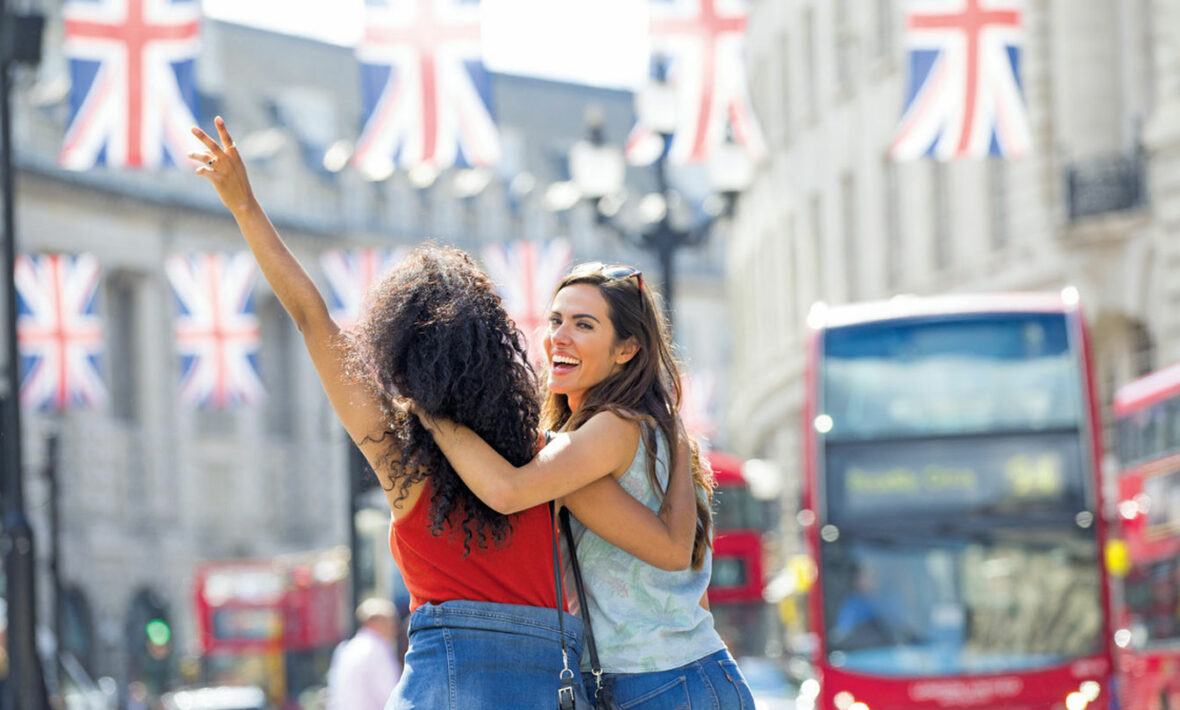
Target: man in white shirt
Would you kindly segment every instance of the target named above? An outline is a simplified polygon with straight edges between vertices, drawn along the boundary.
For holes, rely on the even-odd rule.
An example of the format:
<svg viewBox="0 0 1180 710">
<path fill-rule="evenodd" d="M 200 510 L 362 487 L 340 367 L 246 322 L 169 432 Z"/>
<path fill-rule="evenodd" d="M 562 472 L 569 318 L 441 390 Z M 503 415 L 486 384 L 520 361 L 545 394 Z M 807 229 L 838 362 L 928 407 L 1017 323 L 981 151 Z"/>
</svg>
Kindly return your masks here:
<svg viewBox="0 0 1180 710">
<path fill-rule="evenodd" d="M 382 710 L 400 676 L 401 668 L 394 651 L 393 640 L 396 636 L 397 618 L 395 607 L 390 601 L 378 598 L 368 598 L 357 607 L 358 632 L 350 639 L 342 643 L 334 652 L 328 676 L 327 699 L 327 710 Z"/>
</svg>

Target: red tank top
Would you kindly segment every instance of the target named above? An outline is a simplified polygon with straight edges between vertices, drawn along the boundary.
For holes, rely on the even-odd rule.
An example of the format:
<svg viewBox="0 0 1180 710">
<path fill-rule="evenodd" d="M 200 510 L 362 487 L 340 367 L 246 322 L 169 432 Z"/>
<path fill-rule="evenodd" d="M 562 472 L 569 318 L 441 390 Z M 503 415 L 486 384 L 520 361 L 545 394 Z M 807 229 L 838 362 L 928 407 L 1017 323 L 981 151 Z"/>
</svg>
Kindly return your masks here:
<svg viewBox="0 0 1180 710">
<path fill-rule="evenodd" d="M 438 603 L 455 600 L 481 601 L 554 608 L 556 599 L 552 548 L 553 528 L 548 504 L 542 504 L 510 516 L 512 532 L 508 540 L 500 546 L 490 539 L 482 550 L 473 536 L 470 544 L 471 552 L 464 558 L 463 530 L 449 522 L 438 537 L 431 533 L 429 516 L 431 489 L 429 484 L 407 516 L 391 521 L 389 540 L 391 552 L 402 574 L 411 598 L 411 612 L 425 602 Z"/>
</svg>

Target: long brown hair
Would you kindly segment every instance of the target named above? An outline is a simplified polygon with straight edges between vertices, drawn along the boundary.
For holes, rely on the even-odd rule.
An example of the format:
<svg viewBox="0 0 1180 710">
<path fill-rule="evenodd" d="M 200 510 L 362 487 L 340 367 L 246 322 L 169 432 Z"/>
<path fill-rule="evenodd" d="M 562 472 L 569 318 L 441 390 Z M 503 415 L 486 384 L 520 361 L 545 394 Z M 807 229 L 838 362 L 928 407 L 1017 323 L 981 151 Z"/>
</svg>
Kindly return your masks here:
<svg viewBox="0 0 1180 710">
<path fill-rule="evenodd" d="M 657 437 L 661 432 L 669 445 L 668 470 L 670 476 L 675 468 L 682 433 L 677 414 L 682 394 L 678 364 L 672 350 L 669 332 L 658 295 L 652 293 L 636 272 L 631 276 L 609 278 L 602 263 L 592 262 L 577 266 L 560 282 L 553 295 L 570 285 L 583 284 L 596 286 L 606 300 L 617 344 L 633 337 L 638 347 L 637 352 L 617 371 L 587 390 L 582 406 L 575 412 L 570 411 L 567 395 L 548 391 L 541 410 L 542 428 L 554 431 L 577 429 L 599 411 L 611 411 L 627 419 L 655 426 L 640 427 L 648 452 L 647 469 L 652 488 L 660 497 L 667 491 L 660 485 L 656 472 Z M 713 479 L 711 471 L 700 457 L 697 443 L 690 440 L 692 455 L 692 472 L 697 504 L 697 525 L 692 557 L 692 569 L 701 570 L 706 550 L 711 548 Z"/>
</svg>

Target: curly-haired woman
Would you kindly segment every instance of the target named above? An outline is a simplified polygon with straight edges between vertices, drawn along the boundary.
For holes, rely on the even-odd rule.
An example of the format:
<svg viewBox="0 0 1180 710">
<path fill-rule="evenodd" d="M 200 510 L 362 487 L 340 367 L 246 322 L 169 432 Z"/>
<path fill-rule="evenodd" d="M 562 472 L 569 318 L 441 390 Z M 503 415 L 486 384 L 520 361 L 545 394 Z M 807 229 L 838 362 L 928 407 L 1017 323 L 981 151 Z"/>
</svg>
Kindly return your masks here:
<svg viewBox="0 0 1180 710">
<path fill-rule="evenodd" d="M 598 481 L 615 481 L 654 511 L 669 485 L 669 471 L 684 461 L 683 434 L 676 415 L 680 394 L 678 370 L 657 298 L 644 286 L 641 273 L 633 268 L 590 263 L 577 267 L 559 283 L 552 301 L 545 345 L 548 362 L 548 390 L 542 413 L 542 426 L 554 434 L 545 449 L 524 466 L 500 455 L 471 428 L 416 410 L 459 475 L 480 498 L 501 513 L 510 513 L 572 493 Z M 682 548 L 677 570 L 659 569 L 638 559 L 601 531 L 628 524 L 636 514 L 630 509 L 609 509 L 607 519 L 573 524 L 574 545 L 584 573 L 586 598 L 582 599 L 597 645 L 604 678 L 594 678 L 585 655 L 582 664 L 587 691 L 593 697 L 604 682 L 621 707 L 655 710 L 666 708 L 753 708 L 751 691 L 716 630 L 704 596 L 711 572 L 711 478 L 692 455 L 697 519 L 693 545 Z"/>
<path fill-rule="evenodd" d="M 390 545 L 411 593 L 410 642 L 402 678 L 387 708 L 553 708 L 563 664 L 556 601 L 552 547 L 553 527 L 547 506 L 526 506 L 508 517 L 486 506 L 463 484 L 421 424 L 394 400 L 393 393 L 413 398 L 426 411 L 469 426 L 503 459 L 520 466 L 534 456 L 539 412 L 535 379 L 524 355 L 521 336 L 508 319 L 487 277 L 459 250 L 427 247 L 417 249 L 376 287 L 369 310 L 354 339 L 343 336 L 311 279 L 288 249 L 254 197 L 241 159 L 220 117 L 216 121 L 220 142 L 193 128 L 208 150 L 190 154 L 234 217 L 266 280 L 299 329 L 333 409 L 382 482 L 392 513 Z M 632 511 L 628 526 L 604 533 L 658 565 L 691 534 L 691 485 L 685 482 L 680 514 L 674 501 L 661 519 L 610 481 L 587 492 L 589 502 Z M 563 612 L 566 644 L 579 653 L 581 623 Z M 575 510 L 594 519 L 592 505 L 580 506 L 570 497 Z"/>
</svg>

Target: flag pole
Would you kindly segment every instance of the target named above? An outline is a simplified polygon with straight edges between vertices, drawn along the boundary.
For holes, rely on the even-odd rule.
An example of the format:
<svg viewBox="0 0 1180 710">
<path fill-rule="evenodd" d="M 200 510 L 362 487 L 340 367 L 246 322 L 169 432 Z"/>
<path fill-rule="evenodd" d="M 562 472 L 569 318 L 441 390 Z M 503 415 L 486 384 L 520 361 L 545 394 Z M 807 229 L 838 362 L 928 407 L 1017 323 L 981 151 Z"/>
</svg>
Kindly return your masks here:
<svg viewBox="0 0 1180 710">
<path fill-rule="evenodd" d="M 25 514 L 21 442 L 19 367 L 16 323 L 14 187 L 11 126 L 11 65 L 20 59 L 17 44 L 22 33 L 21 21 L 9 13 L 5 0 L 0 0 L 0 188 L 3 212 L 2 234 L 3 246 L 4 339 L 3 376 L 0 380 L 0 503 L 2 507 L 2 529 L 0 548 L 3 552 L 7 609 L 7 650 L 10 670 L 2 691 L 13 701 L 7 706 L 20 710 L 47 710 L 48 704 L 36 642 L 35 550 L 32 529 Z"/>
</svg>

